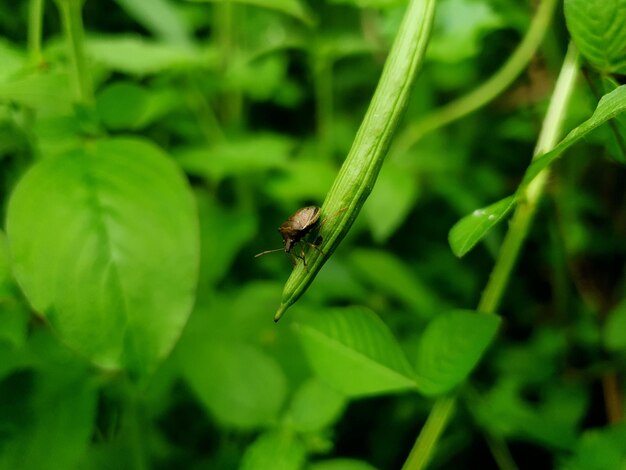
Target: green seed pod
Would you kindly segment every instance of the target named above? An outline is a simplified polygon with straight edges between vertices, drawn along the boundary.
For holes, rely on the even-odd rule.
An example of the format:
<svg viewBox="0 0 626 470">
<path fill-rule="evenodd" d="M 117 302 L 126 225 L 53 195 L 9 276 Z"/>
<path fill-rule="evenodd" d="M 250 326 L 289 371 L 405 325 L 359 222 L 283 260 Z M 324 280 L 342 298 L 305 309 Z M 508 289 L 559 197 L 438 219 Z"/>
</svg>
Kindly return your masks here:
<svg viewBox="0 0 626 470">
<path fill-rule="evenodd" d="M 385 65 L 375 93 L 349 153 L 336 178 L 321 208 L 321 223 L 319 237 L 322 241 L 318 250 L 309 250 L 305 263 L 299 263 L 294 269 L 284 287 L 281 305 L 273 320 L 278 321 L 287 308 L 294 304 L 308 287 L 325 262 L 334 251 L 352 225 L 372 189 L 396 128 L 406 106 L 413 83 L 423 59 L 433 20 L 435 0 L 411 0 Z"/>
</svg>

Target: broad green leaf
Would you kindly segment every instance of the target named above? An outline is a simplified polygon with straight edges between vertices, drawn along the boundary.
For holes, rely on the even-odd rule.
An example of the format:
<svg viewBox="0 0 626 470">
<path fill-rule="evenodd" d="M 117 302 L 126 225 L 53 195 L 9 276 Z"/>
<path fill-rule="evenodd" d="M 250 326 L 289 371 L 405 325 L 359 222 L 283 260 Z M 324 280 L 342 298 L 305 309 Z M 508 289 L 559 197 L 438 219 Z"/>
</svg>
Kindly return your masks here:
<svg viewBox="0 0 626 470">
<path fill-rule="evenodd" d="M 483 239 L 488 232 L 508 214 L 515 204 L 515 196 L 510 196 L 486 207 L 481 209 L 476 209 L 472 214 L 468 215 L 463 218 L 453 226 L 449 233 L 448 239 L 453 252 L 456 256 L 461 257 L 470 251 L 479 241 Z"/>
<path fill-rule="evenodd" d="M 62 340 L 101 367 L 114 369 L 125 368 L 141 375 L 147 373 L 169 352 L 184 326 L 192 306 L 197 278 L 199 248 L 197 216 L 191 194 L 178 168 L 156 147 L 144 140 L 120 138 L 95 141 L 61 156 L 42 160 L 32 167 L 15 188 L 8 207 L 7 230 L 16 278 L 34 309 L 46 316 Z"/>
<path fill-rule="evenodd" d="M 315 20 L 304 3 L 299 0 L 233 0 L 237 3 L 254 6 L 265 9 L 272 10 L 291 16 L 310 26 L 314 24 Z M 225 0 L 191 0 L 196 2 L 221 3 Z"/>
<path fill-rule="evenodd" d="M 159 38 L 167 42 L 184 46 L 190 46 L 192 42 L 189 28 L 178 13 L 170 0 L 116 0 L 135 20 Z"/>
<path fill-rule="evenodd" d="M 95 61 L 111 70 L 132 75 L 144 75 L 157 73 L 172 69 L 193 65 L 199 65 L 210 66 L 214 60 L 213 56 L 205 57 L 196 51 L 174 45 L 160 43 L 137 36 L 123 36 L 119 35 L 112 37 L 91 37 L 86 40 L 86 47 L 89 54 Z"/>
<path fill-rule="evenodd" d="M 323 313 L 311 314 L 298 320 L 297 328 L 303 347 L 311 365 L 320 378 L 336 389 L 351 397 L 383 394 L 416 389 L 414 374 L 407 360 L 388 327 L 372 311 L 359 307 L 331 309 Z"/>
<path fill-rule="evenodd" d="M 349 258 L 349 263 L 355 270 L 355 275 L 385 293 L 401 301 L 406 305 L 417 315 L 424 318 L 430 318 L 442 305 L 429 288 L 420 281 L 416 276 L 402 261 L 386 251 L 358 249 L 351 252 Z"/>
<path fill-rule="evenodd" d="M 300 432 L 306 433 L 320 431 L 332 425 L 340 416 L 347 404 L 346 398 L 341 394 L 318 380 L 314 378 L 302 384 L 295 393 L 291 403 L 287 412 L 287 421 L 291 427 Z"/>
<path fill-rule="evenodd" d="M 274 359 L 255 347 L 233 341 L 222 341 L 213 337 L 208 339 L 203 332 L 195 332 L 182 343 L 177 356 L 182 368 L 184 376 L 201 402 L 222 426 L 243 429 L 251 429 L 267 426 L 276 420 L 286 395 L 286 380 L 282 371 Z"/>
<path fill-rule="evenodd" d="M 604 343 L 609 350 L 618 351 L 622 351 L 626 350 L 626 301 L 623 301 L 608 314 L 604 327 Z"/>
<path fill-rule="evenodd" d="M 258 437 L 246 450 L 239 468 L 242 470 L 299 470 L 304 469 L 304 465 L 306 461 L 306 450 L 303 445 L 294 435 L 285 433 L 275 432 L 268 432 Z"/>
<path fill-rule="evenodd" d="M 66 370 L 61 374 L 37 373 L 27 369 L 10 375 L 0 382 L 0 428 L 2 432 L 2 439 L 0 443 L 0 469 L 27 469 L 50 470 L 75 468 L 91 439 L 97 399 L 96 392 L 85 374 L 78 375 L 72 370 Z"/>
<path fill-rule="evenodd" d="M 320 461 L 314 463 L 310 465 L 310 470 L 376 470 L 376 468 L 369 464 L 365 462 L 360 460 L 348 459 L 334 459 L 330 460 L 326 460 Z"/>
<path fill-rule="evenodd" d="M 593 65 L 601 71 L 607 73 L 622 73 L 626 72 L 626 16 L 626 0 L 565 0 L 564 5 L 565 16 L 568 28 L 574 42 L 582 54 Z"/>
<path fill-rule="evenodd" d="M 416 367 L 416 371 L 420 391 L 427 395 L 439 395 L 449 391 L 464 381 L 478 363 L 482 355 L 494 338 L 500 324 L 500 318 L 495 315 L 489 315 L 466 311 L 455 311 L 441 314 L 433 319 L 428 325 L 419 343 Z"/>
<path fill-rule="evenodd" d="M 626 85 L 622 85 L 601 98 L 596 109 L 591 117 L 571 131 L 554 149 L 540 156 L 530 165 L 518 190 L 517 195 L 522 194 L 523 191 L 537 175 L 563 153 L 567 149 L 579 140 L 608 120 L 614 118 L 619 114 L 626 110 Z"/>
<path fill-rule="evenodd" d="M 381 171 L 373 191 L 364 207 L 364 211 L 368 221 L 372 235 L 376 242 L 383 243 L 393 234 L 404 221 L 409 213 L 418 195 L 418 182 L 415 175 L 403 168 L 394 165 L 391 160 Z"/>
</svg>

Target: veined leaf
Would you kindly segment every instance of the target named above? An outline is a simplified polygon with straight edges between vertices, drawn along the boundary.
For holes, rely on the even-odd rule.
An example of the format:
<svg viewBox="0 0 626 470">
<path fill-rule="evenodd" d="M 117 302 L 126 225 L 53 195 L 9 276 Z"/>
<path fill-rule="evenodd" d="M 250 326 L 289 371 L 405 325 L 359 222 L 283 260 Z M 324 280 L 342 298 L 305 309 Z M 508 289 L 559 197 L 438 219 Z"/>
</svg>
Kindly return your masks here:
<svg viewBox="0 0 626 470">
<path fill-rule="evenodd" d="M 622 85 L 601 98 L 596 109 L 591 117 L 571 131 L 559 144 L 550 151 L 538 157 L 528 168 L 522 182 L 515 195 L 497 202 L 486 208 L 477 210 L 462 219 L 453 227 L 449 235 L 449 241 L 453 251 L 458 256 L 462 256 L 472 249 L 514 206 L 530 183 L 540 172 L 546 168 L 567 149 L 589 133 L 610 119 L 614 118 L 626 110 L 626 85 Z"/>
<path fill-rule="evenodd" d="M 593 65 L 601 71 L 609 73 L 615 72 L 622 73 L 626 72 L 626 0 L 565 0 L 564 9 L 567 26 L 574 42 L 584 57 Z"/>
<path fill-rule="evenodd" d="M 339 418 L 347 403 L 346 398 L 341 394 L 318 380 L 314 378 L 302 384 L 295 393 L 287 414 L 287 418 L 290 425 L 300 432 L 313 432 L 320 431 L 331 425 Z"/>
<path fill-rule="evenodd" d="M 311 314 L 299 321 L 297 326 L 305 352 L 313 368 L 319 376 L 331 386 L 349 396 L 377 395 L 394 392 L 416 389 L 414 374 L 400 347 L 387 327 L 373 312 L 360 307 L 333 309 L 323 313 Z"/>
<path fill-rule="evenodd" d="M 510 196 L 486 207 L 481 209 L 477 209 L 471 214 L 463 218 L 453 226 L 449 233 L 449 243 L 454 254 L 459 257 L 463 256 L 468 252 L 498 223 L 508 214 L 515 204 L 515 196 Z"/>
<path fill-rule="evenodd" d="M 355 270 L 355 275 L 363 279 L 366 283 L 403 302 L 418 316 L 424 318 L 431 318 L 440 307 L 440 301 L 431 291 L 399 258 L 387 252 L 380 250 L 357 249 L 353 251 L 349 257 L 350 264 Z"/>
<path fill-rule="evenodd" d="M 282 371 L 274 359 L 255 347 L 230 341 L 221 341 L 214 338 L 207 339 L 201 332 L 193 332 L 181 345 L 178 356 L 185 377 L 203 405 L 223 426 L 244 429 L 251 429 L 271 424 L 277 417 L 286 395 L 286 381 Z"/>
<path fill-rule="evenodd" d="M 420 391 L 427 395 L 439 395 L 447 392 L 462 382 L 477 364 L 480 358 L 495 336 L 500 323 L 500 318 L 495 315 L 489 315 L 466 311 L 456 311 L 439 315 L 432 320 L 427 327 L 422 337 L 419 345 L 416 370 Z"/>
<path fill-rule="evenodd" d="M 138 139 L 108 139 L 98 141 L 60 156 L 39 161 L 19 182 L 10 200 L 7 219 L 7 230 L 16 278 L 34 309 L 46 316 L 62 340 L 100 366 L 113 369 L 127 368 L 141 375 L 147 373 L 169 352 L 186 322 L 192 306 L 197 278 L 199 251 L 198 223 L 192 196 L 180 171 L 157 147 Z"/>
<path fill-rule="evenodd" d="M 610 119 L 614 118 L 619 114 L 626 110 L 626 85 L 622 85 L 601 98 L 596 109 L 591 117 L 571 131 L 559 144 L 550 151 L 540 156 L 530 165 L 518 190 L 518 195 L 522 194 L 522 192 L 539 173 L 549 165 L 567 149 L 589 133 Z"/>
</svg>

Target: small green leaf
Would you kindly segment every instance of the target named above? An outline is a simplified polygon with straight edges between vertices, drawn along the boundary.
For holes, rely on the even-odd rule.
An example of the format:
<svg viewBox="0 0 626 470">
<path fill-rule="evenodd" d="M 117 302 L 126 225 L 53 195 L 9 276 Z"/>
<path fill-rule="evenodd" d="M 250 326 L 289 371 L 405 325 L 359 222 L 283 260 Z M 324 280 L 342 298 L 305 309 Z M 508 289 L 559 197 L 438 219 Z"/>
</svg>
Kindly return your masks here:
<svg viewBox="0 0 626 470">
<path fill-rule="evenodd" d="M 295 393 L 287 413 L 287 420 L 293 428 L 300 432 L 306 433 L 320 431 L 330 426 L 339 418 L 347 403 L 346 398 L 341 394 L 318 380 L 314 378 L 302 384 Z"/>
<path fill-rule="evenodd" d="M 495 315 L 489 315 L 466 311 L 456 311 L 439 315 L 432 320 L 427 327 L 420 341 L 417 359 L 416 371 L 420 391 L 427 395 L 439 395 L 447 392 L 461 383 L 470 373 L 478 363 L 482 355 L 494 338 L 500 323 L 500 318 Z"/>
<path fill-rule="evenodd" d="M 140 139 L 106 139 L 89 142 L 86 146 L 60 156 L 41 160 L 28 171 L 14 190 L 8 206 L 7 229 L 15 276 L 34 309 L 46 316 L 63 341 L 103 368 L 126 368 L 140 375 L 148 373 L 167 355 L 178 338 L 191 310 L 197 279 L 199 252 L 198 222 L 193 199 L 181 172 L 157 147 Z"/>
<path fill-rule="evenodd" d="M 126 129 L 140 129 L 171 110 L 180 99 L 177 95 L 166 90 L 162 92 L 155 92 L 131 82 L 120 81 L 109 85 L 98 94 L 96 103 L 98 114 L 104 125 L 109 129 L 117 130 Z"/>
<path fill-rule="evenodd" d="M 623 351 L 626 350 L 626 301 L 623 301 L 609 313 L 607 320 L 604 326 L 604 343 L 609 350 L 617 351 L 619 350 Z"/>
<path fill-rule="evenodd" d="M 165 44 L 135 36 L 123 36 L 119 35 L 112 37 L 97 37 L 89 38 L 85 41 L 88 52 L 95 61 L 111 70 L 134 75 L 143 75 L 157 73 L 179 67 L 202 63 L 205 64 L 214 60 L 210 57 L 204 57 L 196 52 L 187 48 L 170 44 Z"/>
<path fill-rule="evenodd" d="M 614 118 L 619 114 L 626 110 L 626 85 L 622 85 L 601 98 L 596 109 L 591 117 L 571 131 L 559 144 L 550 151 L 542 155 L 537 157 L 527 170 L 523 180 L 517 192 L 519 196 L 537 175 L 563 153 L 567 149 L 579 140 L 608 120 Z"/>
<path fill-rule="evenodd" d="M 256 348 L 231 341 L 221 341 L 212 337 L 208 342 L 203 332 L 195 332 L 181 343 L 178 356 L 184 376 L 201 402 L 207 409 L 223 426 L 244 429 L 252 429 L 268 425 L 276 420 L 286 394 L 286 380 L 282 371 L 274 359 Z"/>
<path fill-rule="evenodd" d="M 240 470 L 303 470 L 306 459 L 306 450 L 301 442 L 294 435 L 288 434 L 282 434 L 278 432 L 268 432 L 258 437 L 246 450 L 240 466 Z"/>
<path fill-rule="evenodd" d="M 428 287 L 424 285 L 408 266 L 399 259 L 386 251 L 359 249 L 350 253 L 349 262 L 355 271 L 355 275 L 363 279 L 366 283 L 403 302 L 417 315 L 424 318 L 430 318 L 441 306 L 440 302 Z"/>
<path fill-rule="evenodd" d="M 416 389 L 414 374 L 407 360 L 388 327 L 372 312 L 360 306 L 342 309 L 332 309 L 323 313 L 311 314 L 300 320 L 297 326 L 304 350 L 313 368 L 320 377 L 331 386 L 349 396 L 377 395 L 407 390 Z"/>
<path fill-rule="evenodd" d="M 466 216 L 454 225 L 450 231 L 448 239 L 453 252 L 456 256 L 461 257 L 467 253 L 497 224 L 508 214 L 515 204 L 515 196 L 510 196 L 482 209 L 477 209 L 471 214 Z"/>
<path fill-rule="evenodd" d="M 565 0 L 564 9 L 567 26 L 574 42 L 584 57 L 593 65 L 601 71 L 607 73 L 622 73 L 626 72 L 626 16 L 626 0 Z"/>
</svg>

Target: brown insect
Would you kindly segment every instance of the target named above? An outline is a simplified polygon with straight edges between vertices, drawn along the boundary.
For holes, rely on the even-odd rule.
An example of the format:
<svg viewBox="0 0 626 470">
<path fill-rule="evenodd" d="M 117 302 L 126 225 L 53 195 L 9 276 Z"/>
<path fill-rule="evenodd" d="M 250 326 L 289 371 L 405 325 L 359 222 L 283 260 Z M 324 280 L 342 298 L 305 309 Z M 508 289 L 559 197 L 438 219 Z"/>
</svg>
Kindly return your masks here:
<svg viewBox="0 0 626 470">
<path fill-rule="evenodd" d="M 283 238 L 283 248 L 268 250 L 254 256 L 257 257 L 270 253 L 278 251 L 284 251 L 295 266 L 294 256 L 302 260 L 306 267 L 306 260 L 304 256 L 304 249 L 301 248 L 300 254 L 295 254 L 291 253 L 292 249 L 301 241 L 318 250 L 319 241 L 315 240 L 316 243 L 312 243 L 304 239 L 319 226 L 320 212 L 320 208 L 315 206 L 307 206 L 298 210 L 285 221 L 277 230 Z"/>
</svg>

